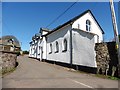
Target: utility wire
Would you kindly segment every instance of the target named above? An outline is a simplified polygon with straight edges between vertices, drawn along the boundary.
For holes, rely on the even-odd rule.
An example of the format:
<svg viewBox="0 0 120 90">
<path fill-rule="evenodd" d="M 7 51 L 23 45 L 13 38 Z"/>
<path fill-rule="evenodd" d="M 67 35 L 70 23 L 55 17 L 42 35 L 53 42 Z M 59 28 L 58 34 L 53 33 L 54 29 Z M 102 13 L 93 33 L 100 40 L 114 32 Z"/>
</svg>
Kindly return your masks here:
<svg viewBox="0 0 120 90">
<path fill-rule="evenodd" d="M 62 13 L 49 24 L 45 27 L 47 28 L 60 18 L 62 16 L 71 8 L 78 2 L 78 0 L 75 2 L 70 6 Z"/>
</svg>

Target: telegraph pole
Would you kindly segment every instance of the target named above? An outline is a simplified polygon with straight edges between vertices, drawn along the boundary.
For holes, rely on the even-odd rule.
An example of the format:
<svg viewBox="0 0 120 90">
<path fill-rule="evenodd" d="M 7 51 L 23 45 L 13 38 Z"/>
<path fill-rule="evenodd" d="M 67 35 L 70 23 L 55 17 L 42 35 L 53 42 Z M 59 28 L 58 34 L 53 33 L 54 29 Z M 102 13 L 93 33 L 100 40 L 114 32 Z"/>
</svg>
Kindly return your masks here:
<svg viewBox="0 0 120 90">
<path fill-rule="evenodd" d="M 117 26 L 115 13 L 114 8 L 113 0 L 110 0 L 110 6 L 112 18 L 113 28 L 114 32 L 114 36 L 116 43 L 116 47 L 118 55 L 118 74 L 120 77 L 120 57 L 119 48 L 120 50 L 119 45 L 119 39 L 118 30 Z"/>
</svg>

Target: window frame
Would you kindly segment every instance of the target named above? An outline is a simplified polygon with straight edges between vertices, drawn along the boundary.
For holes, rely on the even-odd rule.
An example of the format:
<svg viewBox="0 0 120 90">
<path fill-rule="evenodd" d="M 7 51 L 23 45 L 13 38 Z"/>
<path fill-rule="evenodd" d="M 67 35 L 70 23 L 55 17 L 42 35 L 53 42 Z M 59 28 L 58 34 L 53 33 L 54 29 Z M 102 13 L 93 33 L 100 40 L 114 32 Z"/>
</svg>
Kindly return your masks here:
<svg viewBox="0 0 120 90">
<path fill-rule="evenodd" d="M 68 47 L 67 45 L 67 41 L 66 37 L 63 41 L 63 48 L 62 52 L 66 52 Z"/>
<path fill-rule="evenodd" d="M 87 19 L 86 22 L 86 31 L 91 31 L 91 21 Z"/>
<path fill-rule="evenodd" d="M 55 43 L 55 53 L 58 53 L 59 51 L 59 44 L 57 40 Z"/>
<path fill-rule="evenodd" d="M 49 54 L 53 53 L 52 52 L 52 44 L 50 42 L 49 47 Z"/>
<path fill-rule="evenodd" d="M 78 29 L 80 29 L 80 24 L 78 22 Z"/>
</svg>

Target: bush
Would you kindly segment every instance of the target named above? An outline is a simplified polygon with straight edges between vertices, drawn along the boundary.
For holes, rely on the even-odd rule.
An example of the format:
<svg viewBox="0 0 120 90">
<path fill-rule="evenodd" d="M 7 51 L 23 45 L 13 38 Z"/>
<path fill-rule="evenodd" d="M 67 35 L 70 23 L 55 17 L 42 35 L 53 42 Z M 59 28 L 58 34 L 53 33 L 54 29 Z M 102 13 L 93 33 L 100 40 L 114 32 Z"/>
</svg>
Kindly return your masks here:
<svg viewBox="0 0 120 90">
<path fill-rule="evenodd" d="M 29 51 L 23 51 L 23 54 L 29 54 Z"/>
<path fill-rule="evenodd" d="M 21 55 L 20 54 L 20 52 L 17 52 L 17 56 Z"/>
</svg>

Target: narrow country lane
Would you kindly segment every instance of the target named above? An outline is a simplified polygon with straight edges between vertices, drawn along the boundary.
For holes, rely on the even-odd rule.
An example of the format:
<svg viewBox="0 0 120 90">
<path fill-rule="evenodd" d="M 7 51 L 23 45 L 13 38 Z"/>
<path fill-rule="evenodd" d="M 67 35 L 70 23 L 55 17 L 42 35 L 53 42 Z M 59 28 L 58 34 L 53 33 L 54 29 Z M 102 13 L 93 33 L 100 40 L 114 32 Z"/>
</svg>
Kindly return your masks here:
<svg viewBox="0 0 120 90">
<path fill-rule="evenodd" d="M 41 62 L 35 59 L 28 58 L 28 56 L 19 56 L 18 59 L 19 65 L 16 70 L 8 75 L 6 75 L 3 79 L 3 88 L 118 88 L 118 81 L 113 80 L 103 79 L 86 74 L 81 73 L 77 72 L 69 71 L 66 69 L 60 66 L 51 64 L 45 62 Z"/>
</svg>

